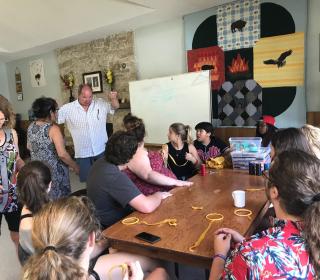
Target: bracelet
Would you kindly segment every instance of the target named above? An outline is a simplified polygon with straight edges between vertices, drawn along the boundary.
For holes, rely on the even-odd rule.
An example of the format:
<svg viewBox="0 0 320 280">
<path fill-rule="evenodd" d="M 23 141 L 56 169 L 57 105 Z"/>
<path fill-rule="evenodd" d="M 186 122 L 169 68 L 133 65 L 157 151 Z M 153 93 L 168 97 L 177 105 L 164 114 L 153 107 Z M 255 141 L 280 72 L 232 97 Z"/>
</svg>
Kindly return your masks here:
<svg viewBox="0 0 320 280">
<path fill-rule="evenodd" d="M 213 260 L 218 257 L 224 260 L 225 262 L 226 260 L 226 256 L 225 256 L 221 254 L 216 254 L 213 256 Z"/>
</svg>

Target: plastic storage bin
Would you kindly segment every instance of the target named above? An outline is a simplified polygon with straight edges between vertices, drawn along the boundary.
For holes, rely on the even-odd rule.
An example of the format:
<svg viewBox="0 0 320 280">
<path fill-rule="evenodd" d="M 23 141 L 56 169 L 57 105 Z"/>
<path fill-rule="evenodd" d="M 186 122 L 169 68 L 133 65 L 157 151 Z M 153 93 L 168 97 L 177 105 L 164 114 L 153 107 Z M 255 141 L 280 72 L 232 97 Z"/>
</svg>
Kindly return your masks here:
<svg viewBox="0 0 320 280">
<path fill-rule="evenodd" d="M 253 153 L 258 152 L 261 146 L 262 138 L 260 137 L 233 137 L 229 138 L 230 147 L 232 150 L 233 151 L 244 152 L 248 152 Z"/>
<path fill-rule="evenodd" d="M 231 154 L 234 169 L 248 169 L 249 167 L 249 163 L 253 161 L 257 162 L 266 163 L 270 163 L 271 160 L 270 155 L 271 149 L 268 147 L 260 147 L 258 151 L 256 152 L 236 151 L 232 151 Z"/>
</svg>

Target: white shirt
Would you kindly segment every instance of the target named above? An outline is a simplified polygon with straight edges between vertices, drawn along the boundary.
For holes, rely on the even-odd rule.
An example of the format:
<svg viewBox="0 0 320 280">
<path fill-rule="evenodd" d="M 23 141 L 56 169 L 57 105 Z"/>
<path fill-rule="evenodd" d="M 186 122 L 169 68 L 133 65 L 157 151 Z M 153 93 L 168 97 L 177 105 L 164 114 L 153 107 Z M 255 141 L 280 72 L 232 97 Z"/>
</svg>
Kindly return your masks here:
<svg viewBox="0 0 320 280">
<path fill-rule="evenodd" d="M 107 114 L 114 114 L 114 110 L 112 109 L 111 104 L 100 98 L 96 99 L 93 99 L 87 111 L 86 112 L 77 100 L 66 104 L 61 107 L 58 112 L 58 124 L 65 123 L 70 132 L 73 139 L 75 154 L 75 158 L 83 158 L 92 157 L 101 154 L 105 149 L 105 145 L 108 139 L 106 130 Z"/>
</svg>

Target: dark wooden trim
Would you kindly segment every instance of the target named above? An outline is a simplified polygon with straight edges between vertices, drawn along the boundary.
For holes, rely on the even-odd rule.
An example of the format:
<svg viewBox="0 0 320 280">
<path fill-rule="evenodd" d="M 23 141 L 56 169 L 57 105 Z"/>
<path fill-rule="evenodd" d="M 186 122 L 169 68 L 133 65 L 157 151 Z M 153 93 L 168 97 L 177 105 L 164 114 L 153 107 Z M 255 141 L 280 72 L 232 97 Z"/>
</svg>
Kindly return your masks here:
<svg viewBox="0 0 320 280">
<path fill-rule="evenodd" d="M 320 127 L 320 111 L 317 111 L 313 112 L 307 112 L 307 122 L 308 124 Z"/>
</svg>

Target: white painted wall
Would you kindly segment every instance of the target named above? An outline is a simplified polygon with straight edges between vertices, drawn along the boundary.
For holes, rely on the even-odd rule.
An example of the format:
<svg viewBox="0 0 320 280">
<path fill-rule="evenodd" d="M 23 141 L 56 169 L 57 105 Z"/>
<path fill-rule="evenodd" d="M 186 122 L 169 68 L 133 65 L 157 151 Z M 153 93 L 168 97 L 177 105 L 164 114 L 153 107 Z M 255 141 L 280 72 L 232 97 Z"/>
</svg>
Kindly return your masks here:
<svg viewBox="0 0 320 280">
<path fill-rule="evenodd" d="M 184 73 L 186 72 L 186 56 L 184 50 L 184 41 L 183 18 L 178 19 L 138 29 L 134 31 L 135 48 L 135 52 L 138 75 L 138 80 L 172 75 Z"/>
<path fill-rule="evenodd" d="M 28 111 L 31 107 L 33 101 L 37 98 L 44 96 L 51 97 L 57 100 L 58 104 L 62 104 L 62 99 L 57 61 L 56 56 L 54 52 L 48 52 L 50 53 L 41 54 L 37 56 L 29 57 L 7 63 L 6 67 L 7 69 L 8 83 L 10 94 L 10 100 L 16 113 L 20 113 L 22 115 L 22 119 L 28 119 Z M 44 71 L 47 85 L 43 87 L 39 87 L 35 88 L 31 86 L 31 82 L 29 66 L 29 62 L 40 58 L 44 60 Z M 18 101 L 15 89 L 15 70 L 17 66 L 21 73 L 22 84 L 23 90 L 23 101 Z"/>
<path fill-rule="evenodd" d="M 320 26 L 319 22 L 320 6 L 320 0 L 308 0 L 308 21 L 307 44 L 307 50 L 306 54 L 307 58 L 306 79 L 306 87 L 307 111 L 320 111 L 320 59 L 319 55 L 320 51 Z"/>
<path fill-rule="evenodd" d="M 139 80 L 144 79 L 186 73 L 186 61 L 184 35 L 183 18 L 178 19 L 142 28 L 135 30 L 135 53 Z M 14 109 L 25 118 L 33 100 L 42 95 L 46 95 L 61 100 L 61 92 L 59 83 L 58 68 L 55 54 L 52 52 L 46 54 L 19 60 L 11 62 L 6 65 L 0 63 L 0 93 L 8 97 L 13 103 Z M 308 19 L 307 49 L 306 80 L 307 111 L 320 111 L 320 100 L 319 41 L 320 27 L 318 20 L 320 9 L 320 0 L 309 0 L 308 9 L 309 14 Z M 32 88 L 30 82 L 28 62 L 37 58 L 43 58 L 45 62 L 46 77 L 48 86 L 44 88 Z M 18 64 L 21 68 L 24 91 L 24 101 L 20 102 L 16 101 L 16 96 L 14 84 L 14 69 Z"/>
<path fill-rule="evenodd" d="M 4 63 L 0 63 L 0 94 L 4 96 L 5 97 L 10 100 L 11 99 L 10 97 L 8 85 L 8 80 L 6 68 L 6 64 Z"/>
</svg>

